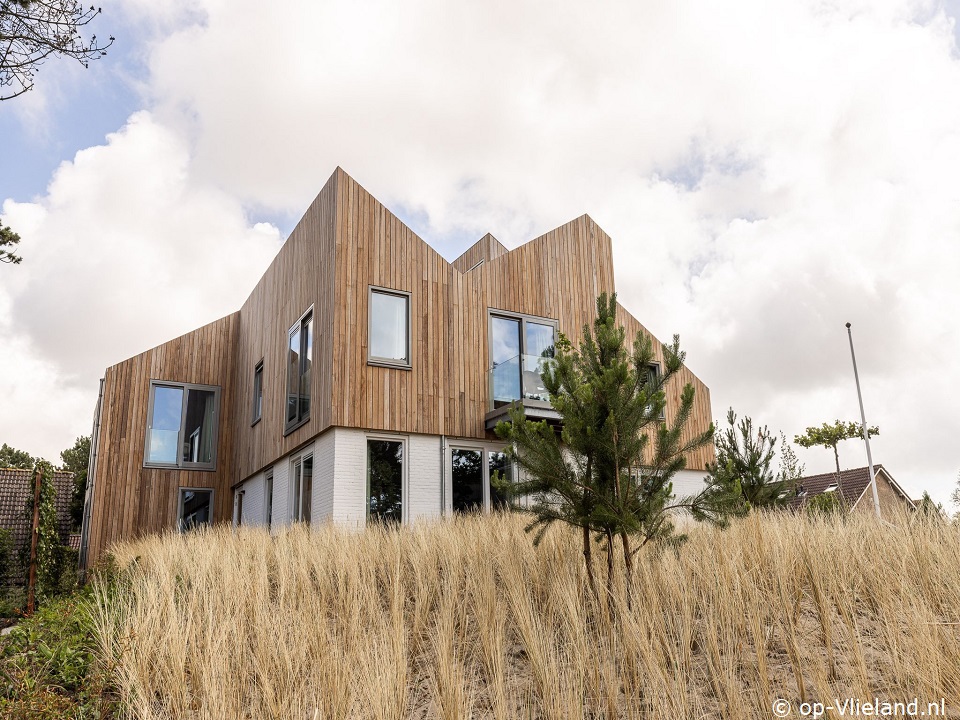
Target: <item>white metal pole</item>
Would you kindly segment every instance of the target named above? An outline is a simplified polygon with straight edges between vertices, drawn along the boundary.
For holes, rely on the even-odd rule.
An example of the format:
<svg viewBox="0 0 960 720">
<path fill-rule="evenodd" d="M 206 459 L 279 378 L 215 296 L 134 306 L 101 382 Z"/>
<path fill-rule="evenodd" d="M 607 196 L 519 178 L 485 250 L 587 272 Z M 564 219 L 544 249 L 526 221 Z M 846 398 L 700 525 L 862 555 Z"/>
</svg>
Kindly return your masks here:
<svg viewBox="0 0 960 720">
<path fill-rule="evenodd" d="M 869 433 L 864 410 L 852 337 L 851 323 L 847 322 L 846 326 L 848 333 L 859 403 L 863 434 L 863 438 L 865 443 L 870 476 L 870 484 L 872 488 L 872 494 L 876 516 L 881 519 L 881 512 L 876 482 L 876 478 L 869 441 Z"/>
</svg>

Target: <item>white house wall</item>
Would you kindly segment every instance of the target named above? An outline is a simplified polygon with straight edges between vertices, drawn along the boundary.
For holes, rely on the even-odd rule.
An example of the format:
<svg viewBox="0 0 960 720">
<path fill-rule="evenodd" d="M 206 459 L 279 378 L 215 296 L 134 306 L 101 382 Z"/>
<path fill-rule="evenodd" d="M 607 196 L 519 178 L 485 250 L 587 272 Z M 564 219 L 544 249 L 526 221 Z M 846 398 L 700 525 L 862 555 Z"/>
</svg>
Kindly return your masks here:
<svg viewBox="0 0 960 720">
<path fill-rule="evenodd" d="M 265 520 L 264 493 L 264 473 L 261 472 L 253 476 L 235 489 L 235 493 L 243 492 L 242 515 L 239 523 L 246 526 L 263 525 Z"/>
<path fill-rule="evenodd" d="M 441 463 L 441 437 L 432 435 L 411 435 L 407 445 L 409 461 L 405 479 L 408 484 L 408 519 L 412 521 L 434 519 L 442 516 Z"/>
<path fill-rule="evenodd" d="M 273 463 L 273 510 L 272 527 L 277 528 L 290 523 L 293 511 L 292 465 L 295 459 L 313 453 L 313 488 L 311 514 L 314 524 L 330 521 L 361 528 L 366 522 L 367 500 L 367 438 L 397 439 L 404 442 L 404 501 L 406 521 L 432 520 L 442 516 L 444 499 L 443 484 L 449 484 L 449 447 L 459 443 L 454 439 L 447 438 L 447 454 L 441 453 L 441 437 L 432 435 L 397 435 L 347 428 L 334 427 L 329 429 L 310 444 Z M 247 525 L 264 525 L 266 505 L 264 494 L 266 482 L 264 471 L 250 478 L 236 489 L 244 491 L 242 524 Z M 674 495 L 679 497 L 698 493 L 704 486 L 705 472 L 682 469 L 673 478 Z"/>
<path fill-rule="evenodd" d="M 313 490 L 311 512 L 311 517 L 320 522 L 332 517 L 334 501 L 335 459 L 335 435 L 336 429 L 330 429 L 315 440 L 313 447 Z"/>
<path fill-rule="evenodd" d="M 334 435 L 335 453 L 333 488 L 333 507 L 332 516 L 335 522 L 353 525 L 364 525 L 366 518 L 367 489 L 366 478 L 366 434 L 363 430 L 342 428 L 334 428 L 327 432 Z"/>
<path fill-rule="evenodd" d="M 694 495 L 702 491 L 705 485 L 705 478 L 707 474 L 705 471 L 679 470 L 673 478 L 673 496 L 680 497 Z"/>
</svg>

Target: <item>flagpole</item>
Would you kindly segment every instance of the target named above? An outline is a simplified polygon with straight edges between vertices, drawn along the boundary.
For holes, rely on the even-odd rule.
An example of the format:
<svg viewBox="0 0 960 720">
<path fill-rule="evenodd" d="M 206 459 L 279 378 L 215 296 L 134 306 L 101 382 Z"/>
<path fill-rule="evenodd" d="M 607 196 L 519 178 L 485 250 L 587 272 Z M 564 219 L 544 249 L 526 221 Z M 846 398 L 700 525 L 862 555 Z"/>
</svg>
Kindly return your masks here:
<svg viewBox="0 0 960 720">
<path fill-rule="evenodd" d="M 865 443 L 870 476 L 870 484 L 872 488 L 872 494 L 876 517 L 881 518 L 881 512 L 876 482 L 876 476 L 874 468 L 870 446 L 868 426 L 866 422 L 858 373 L 852 337 L 851 323 L 847 322 L 846 326 L 848 333 L 859 403 L 862 425 L 863 438 Z"/>
</svg>

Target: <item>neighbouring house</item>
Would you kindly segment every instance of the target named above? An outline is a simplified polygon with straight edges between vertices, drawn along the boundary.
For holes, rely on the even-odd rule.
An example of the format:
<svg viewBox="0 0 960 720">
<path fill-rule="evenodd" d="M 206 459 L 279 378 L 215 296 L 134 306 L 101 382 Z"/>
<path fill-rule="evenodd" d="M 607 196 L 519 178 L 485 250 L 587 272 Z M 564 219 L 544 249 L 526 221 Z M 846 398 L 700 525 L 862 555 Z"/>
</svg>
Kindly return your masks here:
<svg viewBox="0 0 960 720">
<path fill-rule="evenodd" d="M 13 585 L 25 582 L 25 569 L 19 561 L 29 553 L 30 535 L 32 516 L 29 511 L 35 492 L 35 471 L 30 469 L 0 468 L 0 528 L 11 531 L 13 541 L 10 555 L 15 570 L 6 577 L 0 577 L 0 585 L 7 584 Z M 71 471 L 54 471 L 52 480 L 55 490 L 55 507 L 61 544 L 69 544 L 71 521 L 70 509 L 74 476 Z"/>
<path fill-rule="evenodd" d="M 338 167 L 322 189 L 239 311 L 106 369 L 95 414 L 80 560 L 87 567 L 113 542 L 141 534 L 220 521 L 277 528 L 293 521 L 363 523 L 370 519 L 414 521 L 469 510 L 490 510 L 502 501 L 488 482 L 493 472 L 513 473 L 493 428 L 511 406 L 522 403 L 529 417 L 558 422 L 539 375 L 561 332 L 576 342 L 595 317 L 597 295 L 615 290 L 611 238 L 586 214 L 511 251 L 488 234 L 449 263 Z M 707 429 L 712 419 L 709 390 L 688 368 L 668 390 L 666 421 L 673 419 L 684 383 L 693 383 L 697 400 L 687 430 L 689 436 Z M 673 485 L 680 495 L 700 488 L 713 446 L 691 453 Z M 631 336 L 643 326 L 620 305 L 617 318 Z M 653 340 L 662 365 L 662 345 Z"/>
<path fill-rule="evenodd" d="M 875 512 L 872 490 L 870 486 L 870 473 L 868 467 L 843 470 L 839 475 L 833 472 L 803 477 L 797 481 L 795 496 L 789 500 L 789 508 L 796 510 L 802 508 L 815 496 L 827 493 L 840 493 L 851 512 Z M 874 466 L 879 501 L 882 515 L 915 510 L 915 504 L 883 466 L 878 464 Z"/>
</svg>

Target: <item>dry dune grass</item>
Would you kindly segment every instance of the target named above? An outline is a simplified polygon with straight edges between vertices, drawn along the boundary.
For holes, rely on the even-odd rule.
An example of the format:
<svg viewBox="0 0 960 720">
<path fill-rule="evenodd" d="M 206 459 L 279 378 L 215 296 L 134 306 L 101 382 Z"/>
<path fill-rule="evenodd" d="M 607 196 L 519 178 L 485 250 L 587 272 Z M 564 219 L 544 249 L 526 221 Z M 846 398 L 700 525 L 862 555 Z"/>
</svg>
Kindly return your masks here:
<svg viewBox="0 0 960 720">
<path fill-rule="evenodd" d="M 960 528 L 930 525 L 893 529 L 866 517 L 837 522 L 778 515 L 755 515 L 724 531 L 696 527 L 680 550 L 645 551 L 637 564 L 633 609 L 622 605 L 622 579 L 612 613 L 588 599 L 578 535 L 556 527 L 538 548 L 524 532 L 522 516 L 464 518 L 399 530 L 346 531 L 330 526 L 286 531 L 272 537 L 257 529 L 225 529 L 148 539 L 114 548 L 122 572 L 118 590 L 100 589 L 94 612 L 97 636 L 135 718 L 551 718 L 768 718 L 776 697 L 799 703 L 845 698 L 936 701 L 944 697 L 955 718 L 960 700 Z"/>
</svg>

